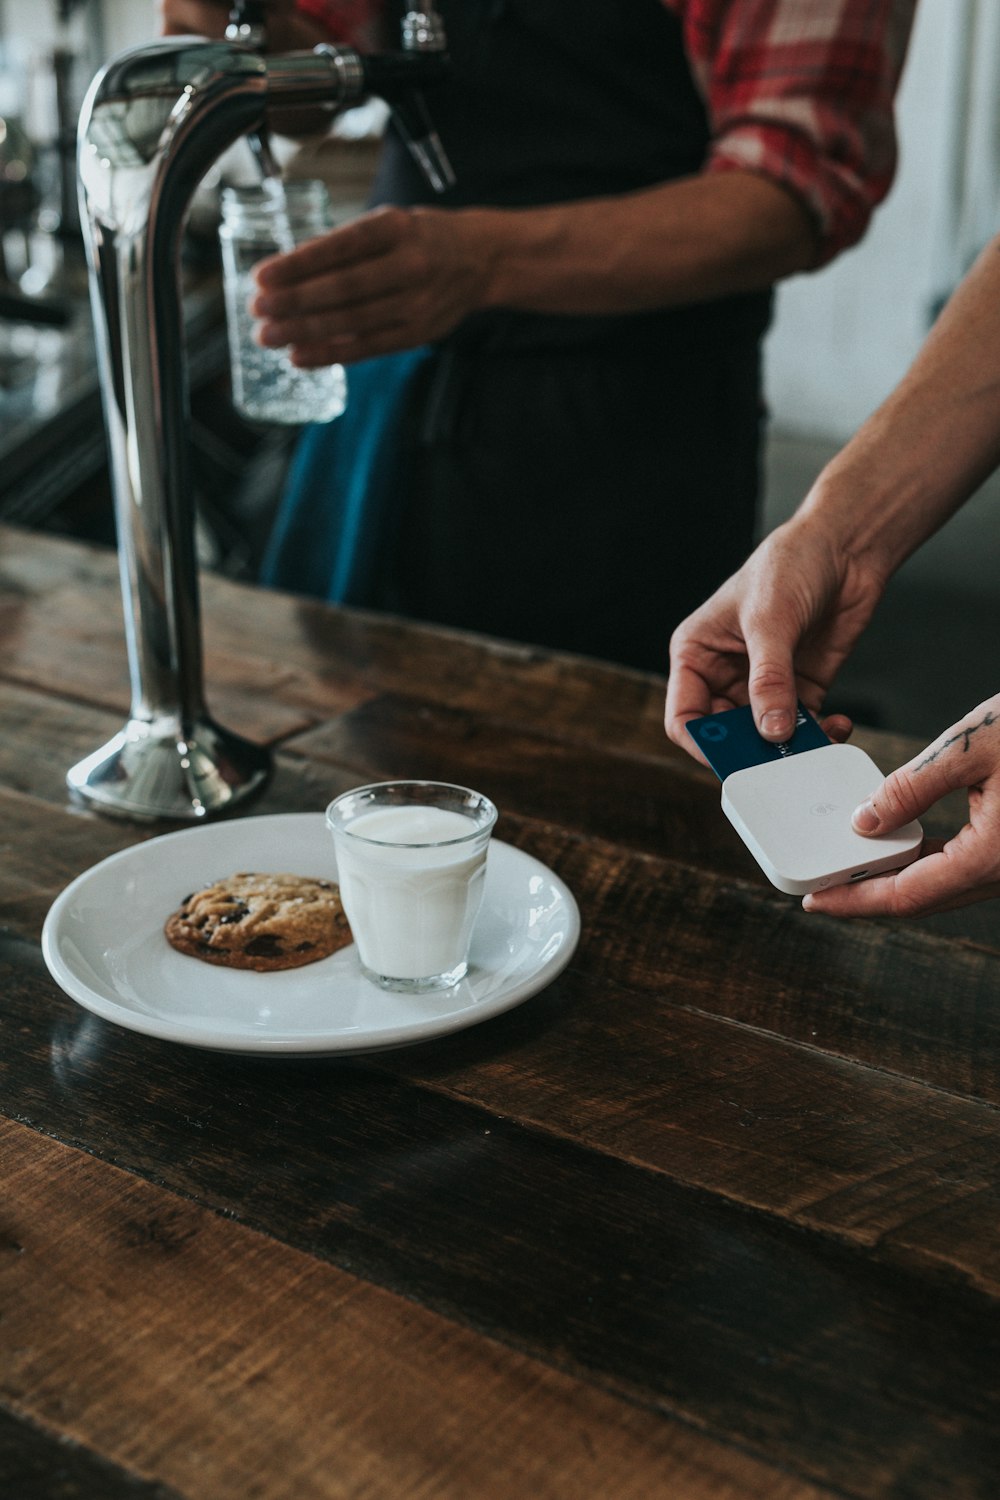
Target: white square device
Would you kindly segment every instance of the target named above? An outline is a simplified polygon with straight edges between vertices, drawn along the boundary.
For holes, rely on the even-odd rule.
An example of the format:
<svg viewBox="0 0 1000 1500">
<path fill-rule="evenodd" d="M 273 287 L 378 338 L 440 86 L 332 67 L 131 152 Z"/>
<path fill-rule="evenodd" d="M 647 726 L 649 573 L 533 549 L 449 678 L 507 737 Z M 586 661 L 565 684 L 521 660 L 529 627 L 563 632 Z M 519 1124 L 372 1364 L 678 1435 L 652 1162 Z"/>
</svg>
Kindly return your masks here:
<svg viewBox="0 0 1000 1500">
<path fill-rule="evenodd" d="M 786 893 L 800 895 L 903 867 L 918 856 L 924 833 L 917 820 L 889 835 L 868 837 L 856 833 L 850 823 L 854 809 L 880 787 L 884 776 L 864 750 L 850 744 L 833 744 L 732 772 L 722 783 L 722 808 L 772 884 Z"/>
</svg>

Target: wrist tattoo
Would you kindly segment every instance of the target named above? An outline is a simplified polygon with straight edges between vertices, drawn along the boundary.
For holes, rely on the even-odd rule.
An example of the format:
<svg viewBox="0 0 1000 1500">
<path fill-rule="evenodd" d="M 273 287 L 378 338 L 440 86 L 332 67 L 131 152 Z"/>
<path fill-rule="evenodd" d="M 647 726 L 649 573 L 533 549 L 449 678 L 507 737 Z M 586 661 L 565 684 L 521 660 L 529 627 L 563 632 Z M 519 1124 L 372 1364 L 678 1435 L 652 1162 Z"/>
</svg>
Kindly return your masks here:
<svg viewBox="0 0 1000 1500">
<path fill-rule="evenodd" d="M 1000 714 L 987 711 L 983 718 L 977 723 L 963 728 L 953 735 L 937 748 L 926 755 L 914 769 L 918 771 L 935 760 L 946 750 L 958 742 L 962 742 L 962 754 L 969 751 L 971 738 L 979 730 L 1000 721 Z"/>
</svg>

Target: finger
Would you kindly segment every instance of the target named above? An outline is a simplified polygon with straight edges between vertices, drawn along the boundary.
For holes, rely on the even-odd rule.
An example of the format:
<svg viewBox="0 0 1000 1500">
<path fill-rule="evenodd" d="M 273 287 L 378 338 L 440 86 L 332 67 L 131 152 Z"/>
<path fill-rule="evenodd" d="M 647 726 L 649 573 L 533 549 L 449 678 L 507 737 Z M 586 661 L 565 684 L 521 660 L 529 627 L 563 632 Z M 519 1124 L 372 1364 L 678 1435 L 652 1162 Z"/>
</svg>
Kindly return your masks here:
<svg viewBox="0 0 1000 1500">
<path fill-rule="evenodd" d="M 261 328 L 269 330 L 266 342 L 279 345 L 328 335 L 337 322 L 345 333 L 376 326 L 380 322 L 395 321 L 408 311 L 413 320 L 419 321 L 422 309 L 431 304 L 430 288 L 415 284 L 392 259 L 383 259 L 313 281 L 283 294 L 281 310 L 277 310 L 270 296 L 251 299 L 249 309 L 252 317 L 259 319 Z"/>
<path fill-rule="evenodd" d="M 893 831 L 921 815 L 950 792 L 960 788 L 974 786 L 995 770 L 1000 756 L 1000 715 L 995 700 L 990 700 L 947 731 L 911 761 L 888 776 L 868 800 L 855 810 L 852 820 L 855 830 L 866 835 L 877 835 Z"/>
<path fill-rule="evenodd" d="M 413 339 L 405 327 L 387 327 L 355 337 L 342 337 L 319 344 L 294 346 L 289 350 L 290 361 L 296 368 L 309 369 L 320 368 L 336 363 L 347 365 L 414 348 Z"/>
<path fill-rule="evenodd" d="M 770 617 L 765 623 L 749 620 L 744 631 L 749 666 L 748 677 L 748 693 L 756 727 L 764 738 L 773 741 L 789 740 L 794 730 L 797 710 L 797 695 L 793 651 L 796 642 L 792 633 L 776 627 Z"/>
<path fill-rule="evenodd" d="M 282 321 L 266 320 L 255 327 L 255 339 L 263 348 L 280 348 L 329 347 L 333 350 L 353 339 L 403 321 L 397 314 L 403 305 L 399 299 L 393 299 L 390 304 L 395 311 L 391 314 L 386 310 L 387 302 L 382 301 L 333 312 Z"/>
<path fill-rule="evenodd" d="M 694 749 L 684 726 L 689 720 L 713 712 L 721 712 L 746 703 L 746 661 L 743 642 L 733 625 L 727 622 L 725 607 L 714 598 L 675 628 L 669 643 L 669 665 L 664 719 L 667 736 L 685 749 Z"/>
<path fill-rule="evenodd" d="M 195 35 L 220 37 L 224 35 L 228 18 L 228 3 L 216 3 L 212 0 L 162 0 L 160 7 L 160 30 L 163 35 Z"/>
<path fill-rule="evenodd" d="M 289 306 L 287 288 L 298 289 L 298 284 L 320 278 L 361 262 L 387 255 L 401 244 L 410 218 L 406 211 L 393 208 L 373 211 L 337 229 L 310 240 L 292 250 L 264 259 L 253 270 L 265 312 Z"/>
<path fill-rule="evenodd" d="M 356 310 L 394 296 L 401 296 L 414 305 L 429 296 L 430 288 L 426 278 L 414 278 L 403 256 L 388 254 L 377 258 L 370 258 L 276 291 L 259 292 L 249 300 L 249 310 L 252 317 L 284 326 L 284 343 L 289 341 L 291 324 L 298 323 L 304 327 L 307 321 L 319 317 L 353 315 Z"/>
<path fill-rule="evenodd" d="M 841 714 L 834 714 L 820 719 L 820 726 L 828 737 L 835 743 L 844 743 L 850 738 L 854 728 L 853 722 L 848 716 Z"/>
<path fill-rule="evenodd" d="M 707 654 L 704 667 L 678 659 L 672 664 L 668 681 L 664 719 L 666 733 L 674 743 L 694 754 L 697 759 L 707 764 L 685 729 L 687 722 L 710 713 L 722 712 L 745 703 L 745 691 L 741 692 L 742 680 L 739 674 L 729 669 L 725 659 L 715 654 Z"/>
<path fill-rule="evenodd" d="M 840 917 L 889 917 L 904 918 L 943 912 L 1000 895 L 1000 882 L 990 850 L 982 850 L 982 857 L 969 857 L 960 846 L 962 836 L 945 844 L 938 840 L 926 842 L 920 859 L 893 874 L 810 894 L 802 900 L 805 911 Z"/>
<path fill-rule="evenodd" d="M 409 348 L 438 334 L 432 313 L 408 289 L 405 293 L 380 297 L 369 302 L 353 304 L 338 311 L 286 321 L 266 320 L 255 328 L 255 340 L 265 348 L 291 348 L 294 363 L 305 365 L 305 350 L 311 364 L 335 362 L 345 357 L 358 358 L 357 349 L 363 345 L 367 348 L 387 335 L 395 348 Z"/>
</svg>

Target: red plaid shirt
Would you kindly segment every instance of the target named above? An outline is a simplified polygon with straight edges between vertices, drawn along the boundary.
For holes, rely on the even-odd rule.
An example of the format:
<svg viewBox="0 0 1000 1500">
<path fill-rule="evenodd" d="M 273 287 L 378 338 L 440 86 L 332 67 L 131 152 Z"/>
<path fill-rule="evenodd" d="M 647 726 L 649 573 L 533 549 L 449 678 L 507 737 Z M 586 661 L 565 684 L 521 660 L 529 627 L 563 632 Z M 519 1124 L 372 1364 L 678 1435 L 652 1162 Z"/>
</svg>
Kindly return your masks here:
<svg viewBox="0 0 1000 1500">
<path fill-rule="evenodd" d="M 764 175 L 790 190 L 808 207 L 820 230 L 823 261 L 860 239 L 875 207 L 887 193 L 897 164 L 893 103 L 917 0 L 661 0 L 681 21 L 689 64 L 706 101 L 713 133 L 706 171 L 742 170 Z M 298 0 L 299 8 L 328 27 L 334 39 L 364 47 L 372 45 L 380 0 Z"/>
</svg>

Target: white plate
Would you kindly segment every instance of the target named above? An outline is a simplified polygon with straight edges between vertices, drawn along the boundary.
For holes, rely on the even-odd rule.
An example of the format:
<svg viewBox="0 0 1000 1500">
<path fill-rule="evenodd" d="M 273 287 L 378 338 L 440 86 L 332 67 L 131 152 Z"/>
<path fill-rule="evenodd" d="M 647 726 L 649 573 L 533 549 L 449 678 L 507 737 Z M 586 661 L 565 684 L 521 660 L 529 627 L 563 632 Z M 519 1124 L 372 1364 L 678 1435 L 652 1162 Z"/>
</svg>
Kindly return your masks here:
<svg viewBox="0 0 1000 1500">
<path fill-rule="evenodd" d="M 571 892 L 549 869 L 525 853 L 494 839 L 489 850 L 483 905 L 473 936 L 468 976 L 450 990 L 413 995 L 386 992 L 362 976 L 354 945 L 306 967 L 264 974 L 210 966 L 172 950 L 163 933 L 164 921 L 192 889 L 241 870 L 286 871 L 337 880 L 333 845 L 322 814 L 288 814 L 234 820 L 158 837 L 109 857 L 74 880 L 55 901 L 43 925 L 42 950 L 51 975 L 69 996 L 101 1017 L 138 1032 L 199 1047 L 241 1053 L 327 1054 L 360 1052 L 424 1041 L 470 1026 L 512 1008 L 550 983 L 567 964 L 579 938 L 579 913 Z"/>
</svg>

